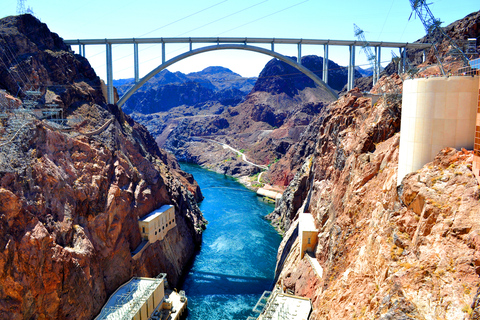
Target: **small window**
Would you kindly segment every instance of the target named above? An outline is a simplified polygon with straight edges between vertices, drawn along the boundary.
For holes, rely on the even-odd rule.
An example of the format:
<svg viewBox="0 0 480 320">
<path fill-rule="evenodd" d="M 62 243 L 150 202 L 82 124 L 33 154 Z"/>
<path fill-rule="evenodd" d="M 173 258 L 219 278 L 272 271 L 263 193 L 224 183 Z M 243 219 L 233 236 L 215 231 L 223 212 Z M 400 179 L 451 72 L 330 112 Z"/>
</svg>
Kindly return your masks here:
<svg viewBox="0 0 480 320">
<path fill-rule="evenodd" d="M 155 231 L 155 235 L 157 235 L 157 231 Z"/>
<path fill-rule="evenodd" d="M 311 238 L 308 238 L 308 244 L 311 244 Z"/>
<path fill-rule="evenodd" d="M 142 227 L 142 232 L 145 233 L 145 227 Z"/>
<path fill-rule="evenodd" d="M 165 228 L 165 226 L 163 226 L 162 230 L 166 229 Z"/>
</svg>

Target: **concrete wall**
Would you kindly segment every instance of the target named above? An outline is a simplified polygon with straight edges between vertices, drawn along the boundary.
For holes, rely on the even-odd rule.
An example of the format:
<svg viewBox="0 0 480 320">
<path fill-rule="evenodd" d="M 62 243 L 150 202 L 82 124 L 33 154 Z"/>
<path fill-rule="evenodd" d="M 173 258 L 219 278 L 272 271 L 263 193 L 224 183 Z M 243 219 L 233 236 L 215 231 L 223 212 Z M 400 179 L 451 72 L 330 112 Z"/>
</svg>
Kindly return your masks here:
<svg viewBox="0 0 480 320">
<path fill-rule="evenodd" d="M 300 257 L 303 258 L 306 251 L 313 252 L 318 241 L 318 231 L 316 228 L 313 216 L 309 213 L 299 213 L 299 235 L 300 253 Z"/>
<path fill-rule="evenodd" d="M 312 231 L 303 231 L 301 234 L 301 258 L 303 258 L 305 252 L 314 252 L 316 246 L 318 241 L 318 232 Z M 310 243 L 308 243 L 308 239 L 310 239 Z"/>
<path fill-rule="evenodd" d="M 419 169 L 432 160 L 440 150 L 446 147 L 473 149 L 474 141 L 479 81 L 479 77 L 438 77 L 427 79 L 412 79 L 404 81 L 403 88 L 402 115 L 399 158 L 397 184 L 400 185 L 404 176 Z"/>
<path fill-rule="evenodd" d="M 476 123 L 474 151 L 473 171 L 479 182 L 480 184 L 480 80 L 479 82 L 478 92 L 477 103 L 477 112 Z"/>
</svg>

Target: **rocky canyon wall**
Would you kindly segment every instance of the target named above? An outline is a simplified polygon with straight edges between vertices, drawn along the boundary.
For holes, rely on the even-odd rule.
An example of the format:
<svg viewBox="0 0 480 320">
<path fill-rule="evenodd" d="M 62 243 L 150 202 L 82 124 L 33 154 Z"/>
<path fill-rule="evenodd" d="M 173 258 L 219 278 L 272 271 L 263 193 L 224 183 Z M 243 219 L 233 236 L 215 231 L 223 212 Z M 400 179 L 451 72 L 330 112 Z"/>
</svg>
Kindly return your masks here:
<svg viewBox="0 0 480 320">
<path fill-rule="evenodd" d="M 480 284 L 480 254 L 478 242 L 480 231 L 480 189 L 471 169 L 473 155 L 471 151 L 448 149 L 441 150 L 433 162 L 427 164 L 420 170 L 406 176 L 398 190 L 396 186 L 401 105 L 399 100 L 381 99 L 374 105 L 354 89 L 323 110 L 306 131 L 300 143 L 272 168 L 271 179 L 282 182 L 288 172 L 290 183 L 279 206 L 270 216 L 279 229 L 285 231 L 288 236 L 279 250 L 277 277 L 289 290 L 312 299 L 313 309 L 310 319 L 467 319 L 479 312 L 475 296 Z M 319 231 L 317 248 L 313 255 L 323 269 L 323 275 L 316 274 L 307 259 L 300 259 L 298 238 L 293 230 L 299 212 L 311 212 Z M 392 79 L 401 87 L 401 80 L 395 74 Z M 377 86 L 385 85 L 384 77 Z"/>
<path fill-rule="evenodd" d="M 198 186 L 191 176 L 181 171 L 176 161 L 159 148 L 144 127 L 136 123 L 115 106 L 106 105 L 101 90 L 101 82 L 85 59 L 72 53 L 59 37 L 29 14 L 0 20 L 1 47 L 0 56 L 7 65 L 0 67 L 0 87 L 15 95 L 20 87 L 20 97 L 24 99 L 26 90 L 20 78 L 42 93 L 42 103 L 55 102 L 63 109 L 65 117 L 79 117 L 82 121 L 66 132 L 58 130 L 42 121 L 23 119 L 9 110 L 10 119 L 1 123 L 3 132 L 7 136 L 15 118 L 24 123 L 9 142 L 0 141 L 0 318 L 8 319 L 91 319 L 99 312 L 109 295 L 132 276 L 155 276 L 161 272 L 167 272 L 169 284 L 175 285 L 200 242 L 205 222 L 196 202 L 202 197 Z M 176 227 L 169 231 L 165 238 L 150 245 L 136 261 L 130 253 L 142 242 L 137 219 L 164 204 L 172 204 L 175 208 Z M 86 134 L 100 128 L 96 134 Z"/>
</svg>

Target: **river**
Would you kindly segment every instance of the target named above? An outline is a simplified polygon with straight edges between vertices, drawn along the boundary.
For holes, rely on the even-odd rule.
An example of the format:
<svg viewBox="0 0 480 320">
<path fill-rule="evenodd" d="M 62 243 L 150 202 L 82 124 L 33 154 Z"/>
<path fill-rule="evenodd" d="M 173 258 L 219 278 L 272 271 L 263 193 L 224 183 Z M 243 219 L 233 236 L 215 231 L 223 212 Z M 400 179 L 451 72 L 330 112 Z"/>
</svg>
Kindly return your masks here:
<svg viewBox="0 0 480 320">
<path fill-rule="evenodd" d="M 181 164 L 183 170 L 192 174 L 200 186 L 205 199 L 200 203 L 200 208 L 208 222 L 207 228 L 203 234 L 203 242 L 200 250 L 182 286 L 188 298 L 188 320 L 209 320 L 246 319 L 249 315 L 254 316 L 252 309 L 264 291 L 272 288 L 274 275 L 277 250 L 281 240 L 280 236 L 269 223 L 262 218 L 274 209 L 273 205 L 264 202 L 253 192 L 249 190 L 232 178 L 212 172 L 195 165 Z"/>
</svg>

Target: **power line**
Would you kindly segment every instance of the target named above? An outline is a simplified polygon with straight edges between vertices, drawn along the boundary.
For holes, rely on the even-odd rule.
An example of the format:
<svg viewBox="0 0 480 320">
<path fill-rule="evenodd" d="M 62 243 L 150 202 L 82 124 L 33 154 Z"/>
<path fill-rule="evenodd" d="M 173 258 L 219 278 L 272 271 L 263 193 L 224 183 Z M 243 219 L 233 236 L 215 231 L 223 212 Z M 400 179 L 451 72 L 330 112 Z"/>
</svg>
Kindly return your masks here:
<svg viewBox="0 0 480 320">
<path fill-rule="evenodd" d="M 206 8 L 200 10 L 184 17 L 167 24 L 160 27 L 144 34 L 138 37 L 142 37 L 144 36 L 152 33 L 166 27 L 178 22 L 186 19 L 193 16 L 212 8 L 221 4 L 230 0 L 224 0 Z"/>
<path fill-rule="evenodd" d="M 193 16 L 210 9 L 223 3 L 228 1 L 230 0 L 224 0 L 215 4 L 200 10 L 169 23 L 151 31 L 139 36 L 138 38 L 140 38 L 159 30 L 166 27 L 186 19 Z M 91 58 L 96 56 L 105 52 L 105 50 L 104 50 L 100 52 L 89 57 Z M 150 46 L 150 47 L 140 50 L 142 51 L 152 47 L 154 46 Z M 124 57 L 130 56 L 132 55 L 130 54 Z M 118 45 L 113 48 L 120 46 Z M 105 65 L 101 65 L 100 67 L 101 67 Z M 115 60 L 116 61 L 120 59 Z M 125 57 L 121 58 L 122 59 Z"/>
<path fill-rule="evenodd" d="M 180 36 L 181 36 L 193 31 L 194 31 L 209 25 L 227 18 L 254 7 L 266 2 L 270 0 L 264 0 L 248 7 L 235 12 L 231 14 L 225 16 L 216 20 L 210 22 L 201 26 L 188 31 L 184 33 L 177 35 Z"/>
<path fill-rule="evenodd" d="M 293 5 L 280 10 L 264 16 L 246 23 L 231 29 L 218 34 L 216 36 L 232 31 L 247 25 L 258 21 L 271 16 L 289 9 L 304 3 L 309 1 L 310 0 L 306 0 L 304 1 L 303 1 Z"/>
</svg>

